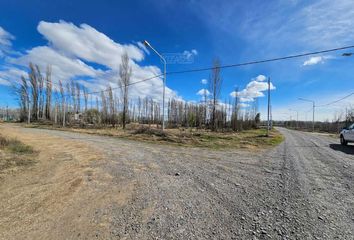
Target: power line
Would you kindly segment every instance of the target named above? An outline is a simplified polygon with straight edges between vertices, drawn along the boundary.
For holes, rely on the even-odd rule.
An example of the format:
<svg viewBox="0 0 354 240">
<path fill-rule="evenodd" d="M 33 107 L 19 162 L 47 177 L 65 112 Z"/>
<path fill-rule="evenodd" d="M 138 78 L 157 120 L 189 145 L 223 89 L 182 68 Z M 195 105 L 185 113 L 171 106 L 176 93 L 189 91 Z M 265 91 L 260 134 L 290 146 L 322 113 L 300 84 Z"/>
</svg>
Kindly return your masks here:
<svg viewBox="0 0 354 240">
<path fill-rule="evenodd" d="M 144 79 L 134 82 L 127 84 L 127 86 L 135 85 L 136 84 L 147 81 L 151 80 L 155 78 L 157 78 L 161 76 L 163 76 L 163 74 L 158 74 L 160 75 L 156 75 L 149 78 Z M 110 89 L 106 89 L 107 90 L 103 90 L 91 92 L 86 93 L 89 94 L 87 95 L 99 93 L 107 91 L 109 91 Z M 124 86 L 120 87 L 118 86 L 119 87 L 110 88 L 112 89 L 110 90 L 114 90 L 122 88 Z"/>
<path fill-rule="evenodd" d="M 179 71 L 166 72 L 166 75 L 180 74 L 185 73 L 199 72 L 203 71 L 207 71 L 215 69 L 220 69 L 245 66 L 264 63 L 284 60 L 297 58 L 314 55 L 344 50 L 354 48 L 354 45 L 349 45 L 351 46 L 347 46 L 336 48 L 328 49 L 324 50 L 292 55 L 287 56 L 268 59 L 252 61 L 248 62 L 232 64 L 224 65 L 216 67 L 209 67 L 192 69 Z M 136 84 L 154 79 L 163 76 L 163 74 L 159 74 L 151 77 L 127 84 L 127 86 L 135 85 Z M 106 90 L 95 91 L 86 93 L 88 95 L 109 91 L 110 89 L 106 89 Z M 111 90 L 121 89 L 124 86 L 120 87 L 119 86 L 117 87 L 111 88 Z M 58 84 L 53 82 L 51 83 L 58 86 Z M 79 93 L 81 94 L 79 95 L 84 94 L 84 93 Z"/>
<path fill-rule="evenodd" d="M 238 67 L 242 66 L 251 65 L 269 62 L 284 60 L 296 58 L 313 55 L 321 54 L 331 52 L 354 48 L 354 45 L 350 45 L 352 46 L 347 46 L 343 47 L 330 49 L 312 52 L 300 54 L 285 56 L 286 57 L 281 57 L 269 59 L 254 61 L 242 63 L 233 64 L 225 65 L 218 67 L 209 67 L 196 69 L 184 70 L 180 71 L 168 72 L 167 74 L 171 75 L 172 74 L 177 74 L 195 72 L 210 70 L 217 68 L 225 68 Z"/>
<path fill-rule="evenodd" d="M 317 106 L 315 107 L 322 107 L 331 105 L 341 101 L 345 99 L 350 97 L 350 96 L 354 95 L 354 92 L 351 93 L 337 100 L 330 102 L 329 103 Z"/>
<path fill-rule="evenodd" d="M 167 72 L 166 75 L 178 74 L 195 72 L 206 71 L 211 70 L 217 68 L 223 69 L 224 68 L 238 67 L 243 66 L 257 64 L 276 61 L 302 57 L 307 56 L 314 55 L 331 52 L 354 48 L 354 44 L 350 46 L 336 48 L 324 50 L 313 52 L 301 54 L 292 55 L 288 56 L 262 60 L 248 62 L 235 64 L 223 65 L 219 67 L 210 67 L 195 69 L 185 70 L 181 71 Z M 145 79 L 128 84 L 128 86 L 151 80 L 155 78 L 157 78 L 163 76 L 163 74 L 159 74 Z M 105 90 L 97 91 L 87 93 L 88 95 L 108 91 L 108 89 Z M 114 90 L 122 88 L 120 87 L 115 87 L 111 89 Z"/>
<path fill-rule="evenodd" d="M 291 55 L 287 56 L 268 59 L 254 61 L 242 63 L 233 64 L 218 66 L 220 67 L 209 67 L 192 69 L 179 71 L 166 72 L 166 75 L 180 74 L 184 73 L 188 73 L 204 71 L 212 70 L 216 68 L 220 68 L 220 69 L 236 67 L 251 65 L 264 63 L 284 60 L 303 57 L 308 56 L 338 51 L 354 48 L 354 45 L 349 45 L 351 46 L 346 46 L 342 47 L 323 50 L 312 52 L 305 53 L 301 54 Z M 163 74 L 159 74 L 159 75 L 152 76 L 152 77 L 128 84 L 128 86 L 136 84 L 142 82 L 148 81 L 158 77 L 163 76 Z M 101 91 L 91 92 L 87 94 L 93 94 L 101 92 L 108 91 L 109 90 L 103 90 Z M 116 88 L 112 88 L 112 90 L 118 89 L 121 87 L 114 87 Z"/>
</svg>

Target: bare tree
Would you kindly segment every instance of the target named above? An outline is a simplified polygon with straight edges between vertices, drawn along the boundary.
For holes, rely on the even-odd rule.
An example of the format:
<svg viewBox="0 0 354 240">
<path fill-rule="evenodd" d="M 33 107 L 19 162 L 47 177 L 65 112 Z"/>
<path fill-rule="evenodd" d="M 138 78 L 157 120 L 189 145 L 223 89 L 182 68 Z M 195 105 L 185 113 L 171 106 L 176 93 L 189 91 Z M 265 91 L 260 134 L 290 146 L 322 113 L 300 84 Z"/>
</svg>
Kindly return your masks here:
<svg viewBox="0 0 354 240">
<path fill-rule="evenodd" d="M 64 88 L 62 83 L 60 79 L 59 82 L 59 88 L 61 97 L 62 105 L 62 116 L 63 126 L 65 126 L 65 122 L 66 120 L 65 118 L 66 112 L 65 103 L 66 105 L 65 97 Z"/>
<path fill-rule="evenodd" d="M 110 85 L 108 88 L 108 101 L 110 113 L 110 118 L 109 116 L 110 121 L 110 125 L 111 123 L 114 128 L 115 124 L 115 103 L 113 95 L 112 87 Z"/>
<path fill-rule="evenodd" d="M 128 88 L 130 84 L 130 80 L 132 72 L 131 66 L 129 64 L 129 58 L 126 52 L 125 54 L 123 54 L 121 59 L 122 63 L 120 64 L 119 71 L 119 79 L 118 84 L 121 91 L 121 95 L 123 106 L 122 119 L 123 129 L 125 129 L 126 122 L 127 118 L 128 99 L 129 95 Z"/>
<path fill-rule="evenodd" d="M 31 90 L 30 91 L 32 94 L 32 118 L 35 120 L 39 119 L 38 118 L 38 84 L 36 70 L 33 64 L 31 63 L 29 64 L 30 70 L 29 74 L 30 86 Z"/>
<path fill-rule="evenodd" d="M 38 118 L 42 118 L 43 116 L 44 97 L 43 92 L 44 94 L 44 79 L 40 70 L 40 69 L 38 65 L 35 65 L 36 72 L 35 73 L 37 81 L 38 91 L 38 103 L 37 114 Z"/>
<path fill-rule="evenodd" d="M 88 109 L 88 93 L 86 88 L 83 88 L 84 99 L 85 109 L 85 113 Z M 92 103 L 92 100 L 91 101 Z"/>
<path fill-rule="evenodd" d="M 107 123 L 107 118 L 108 112 L 107 105 L 107 101 L 105 93 L 105 91 L 102 91 L 101 94 L 101 101 L 102 109 L 101 107 L 102 115 L 102 120 L 104 124 Z"/>
<path fill-rule="evenodd" d="M 96 110 L 99 111 L 99 101 L 97 95 L 96 98 Z"/>
<path fill-rule="evenodd" d="M 76 95 L 76 86 L 74 81 L 72 80 L 71 79 L 71 84 L 70 88 L 71 92 L 71 102 L 73 106 L 73 111 L 71 112 L 75 113 L 77 112 L 77 108 Z"/>
<path fill-rule="evenodd" d="M 15 93 L 18 97 L 20 108 L 20 119 L 21 121 L 25 121 L 25 120 L 28 116 L 27 114 L 30 109 L 29 102 L 29 92 L 28 85 L 26 80 L 22 75 L 20 85 L 19 87 L 15 86 L 14 85 Z"/>
<path fill-rule="evenodd" d="M 141 117 L 142 105 L 142 101 L 140 96 L 139 95 L 137 106 L 138 104 L 137 108 L 138 106 L 138 122 L 141 123 Z"/>
<path fill-rule="evenodd" d="M 236 88 L 234 92 L 235 93 L 233 107 L 231 118 L 231 125 L 233 130 L 235 131 L 240 130 L 238 125 L 239 107 L 239 97 L 238 88 Z"/>
<path fill-rule="evenodd" d="M 79 84 L 80 83 L 76 83 L 76 95 L 77 105 L 76 103 L 77 107 L 76 111 L 78 114 L 81 110 L 81 88 Z"/>
<path fill-rule="evenodd" d="M 46 100 L 45 113 L 45 117 L 50 120 L 51 118 L 50 111 L 51 113 L 51 106 L 52 90 L 52 86 L 51 71 L 51 67 L 49 66 L 47 66 L 46 77 Z"/>
<path fill-rule="evenodd" d="M 206 89 L 204 89 L 203 96 L 204 104 L 203 108 L 204 106 L 204 122 L 203 120 L 205 127 L 207 123 L 208 105 L 208 93 Z"/>
<path fill-rule="evenodd" d="M 216 130 L 216 126 L 217 122 L 216 117 L 216 113 L 218 102 L 220 95 L 222 83 L 222 79 L 220 75 L 220 61 L 216 58 L 213 63 L 213 67 L 209 82 L 209 87 L 211 95 L 211 115 L 211 128 L 214 132 Z"/>
</svg>

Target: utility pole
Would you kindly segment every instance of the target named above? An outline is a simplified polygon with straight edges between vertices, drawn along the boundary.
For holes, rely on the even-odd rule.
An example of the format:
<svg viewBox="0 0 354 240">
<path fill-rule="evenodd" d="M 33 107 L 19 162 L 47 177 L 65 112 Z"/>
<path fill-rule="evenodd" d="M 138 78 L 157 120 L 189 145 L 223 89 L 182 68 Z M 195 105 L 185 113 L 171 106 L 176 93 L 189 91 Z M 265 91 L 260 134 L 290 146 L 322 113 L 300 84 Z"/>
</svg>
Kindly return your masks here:
<svg viewBox="0 0 354 240">
<path fill-rule="evenodd" d="M 312 126 L 312 130 L 314 133 L 315 125 L 315 101 L 307 99 L 302 98 L 298 98 L 298 100 L 309 102 L 311 102 L 313 106 L 313 111 Z"/>
<path fill-rule="evenodd" d="M 267 122 L 267 136 L 269 136 L 270 124 L 270 77 L 268 77 L 268 107 Z"/>
<path fill-rule="evenodd" d="M 273 127 L 273 123 L 272 112 L 272 106 L 270 103 L 270 129 L 274 128 Z"/>
<path fill-rule="evenodd" d="M 312 121 L 313 123 L 312 126 L 313 124 L 312 129 L 313 133 L 315 130 L 315 102 L 313 102 L 313 121 Z"/>
<path fill-rule="evenodd" d="M 162 111 L 162 131 L 166 130 L 165 129 L 165 96 L 166 80 L 166 61 L 163 57 L 164 67 L 164 71 L 163 88 L 163 94 Z"/>
</svg>

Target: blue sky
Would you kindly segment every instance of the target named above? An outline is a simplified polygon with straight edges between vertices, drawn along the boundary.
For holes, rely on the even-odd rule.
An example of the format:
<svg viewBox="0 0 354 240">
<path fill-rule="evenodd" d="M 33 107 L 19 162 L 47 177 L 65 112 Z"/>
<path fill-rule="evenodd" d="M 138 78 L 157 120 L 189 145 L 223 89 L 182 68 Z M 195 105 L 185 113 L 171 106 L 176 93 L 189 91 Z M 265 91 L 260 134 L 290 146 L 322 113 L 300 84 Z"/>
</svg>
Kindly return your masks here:
<svg viewBox="0 0 354 240">
<path fill-rule="evenodd" d="M 354 2 L 350 0 L 335 0 L 303 1 L 299 0 L 249 1 L 169 1 L 103 1 L 24 1 L 8 1 L 0 0 L 0 105 L 17 106 L 10 85 L 19 80 L 20 75 L 26 74 L 28 62 L 38 64 L 44 70 L 47 64 L 53 65 L 53 81 L 74 79 L 91 90 L 103 89 L 109 85 L 114 86 L 117 82 L 117 72 L 121 55 L 126 51 L 131 58 L 134 72 L 133 80 L 140 80 L 160 73 L 162 68 L 161 63 L 154 53 L 143 49 L 138 42 L 146 39 L 162 53 L 184 58 L 185 62 L 171 63 L 166 67 L 169 72 L 210 66 L 214 58 L 219 58 L 222 65 L 276 57 L 349 45 L 354 45 Z M 294 114 L 289 108 L 298 110 L 300 119 L 310 119 L 310 114 L 305 112 L 312 106 L 308 103 L 297 101 L 298 97 L 313 99 L 320 105 L 342 97 L 354 91 L 354 57 L 341 57 L 343 51 L 310 57 L 222 70 L 223 85 L 221 100 L 229 100 L 236 86 L 238 87 L 245 107 L 257 99 L 264 120 L 266 99 L 263 95 L 265 84 L 263 76 L 270 77 L 274 88 L 272 92 L 273 119 L 289 119 L 291 114 L 294 119 Z M 167 96 L 178 98 L 188 101 L 198 101 L 202 98 L 197 93 L 208 85 L 202 83 L 202 79 L 208 79 L 210 72 L 203 72 L 174 75 L 169 75 L 167 79 Z M 151 96 L 158 100 L 161 96 L 162 80 L 158 78 L 149 82 L 135 85 L 131 92 L 133 96 Z M 354 102 L 354 96 L 334 105 L 317 109 L 316 119 L 321 120 L 331 120 Z"/>
</svg>

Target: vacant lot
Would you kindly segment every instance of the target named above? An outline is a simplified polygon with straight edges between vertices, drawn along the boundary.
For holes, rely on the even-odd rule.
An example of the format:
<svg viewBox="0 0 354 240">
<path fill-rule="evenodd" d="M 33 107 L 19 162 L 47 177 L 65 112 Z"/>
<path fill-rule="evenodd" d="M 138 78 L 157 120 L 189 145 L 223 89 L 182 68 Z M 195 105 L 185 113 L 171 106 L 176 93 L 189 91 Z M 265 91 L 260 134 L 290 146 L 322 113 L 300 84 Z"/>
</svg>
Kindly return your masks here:
<svg viewBox="0 0 354 240">
<path fill-rule="evenodd" d="M 13 176 L 8 176 L 0 183 L 0 239 L 336 239 L 352 239 L 354 231 L 354 187 L 353 183 L 354 157 L 353 146 L 341 147 L 335 139 L 315 134 L 279 129 L 285 137 L 285 142 L 274 148 L 257 151 L 229 149 L 213 150 L 203 148 L 181 147 L 138 142 L 125 139 L 61 131 L 17 127 L 10 125 L 0 125 L 1 134 L 11 137 L 16 137 L 24 143 L 34 147 L 39 153 L 36 164 L 32 167 Z"/>
<path fill-rule="evenodd" d="M 263 149 L 263 148 L 275 146 L 283 141 L 283 136 L 276 130 L 270 131 L 268 138 L 266 135 L 266 129 L 261 129 L 247 130 L 240 132 L 215 132 L 199 129 L 167 129 L 163 132 L 159 129 L 147 126 L 129 125 L 127 130 L 125 130 L 114 128 L 90 129 L 67 127 L 63 128 L 50 125 L 36 124 L 29 125 L 23 125 L 30 128 L 36 128 L 56 130 L 67 131 L 73 132 L 115 137 L 152 143 L 165 144 L 174 146 L 197 147 L 210 148 L 214 149 L 233 148 Z"/>
</svg>

